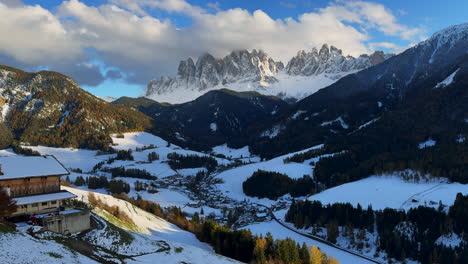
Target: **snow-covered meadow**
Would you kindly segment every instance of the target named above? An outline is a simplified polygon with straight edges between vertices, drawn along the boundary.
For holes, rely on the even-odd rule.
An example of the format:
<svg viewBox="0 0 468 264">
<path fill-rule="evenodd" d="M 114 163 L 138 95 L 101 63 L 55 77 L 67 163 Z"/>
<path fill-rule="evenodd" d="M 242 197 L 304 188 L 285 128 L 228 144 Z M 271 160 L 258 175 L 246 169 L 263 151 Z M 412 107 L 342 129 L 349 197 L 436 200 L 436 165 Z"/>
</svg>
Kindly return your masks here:
<svg viewBox="0 0 468 264">
<path fill-rule="evenodd" d="M 324 204 L 343 203 L 350 203 L 356 207 L 358 203 L 364 208 L 371 205 L 373 209 L 383 209 L 387 208 L 402 209 L 408 210 L 408 209 L 422 205 L 437 208 L 440 200 L 444 206 L 452 206 L 458 193 L 468 194 L 468 184 L 450 183 L 445 179 L 423 180 L 419 182 L 407 181 L 396 175 L 383 175 L 381 176 L 372 176 L 368 178 L 334 187 L 309 197 L 306 199 L 319 201 Z"/>
</svg>

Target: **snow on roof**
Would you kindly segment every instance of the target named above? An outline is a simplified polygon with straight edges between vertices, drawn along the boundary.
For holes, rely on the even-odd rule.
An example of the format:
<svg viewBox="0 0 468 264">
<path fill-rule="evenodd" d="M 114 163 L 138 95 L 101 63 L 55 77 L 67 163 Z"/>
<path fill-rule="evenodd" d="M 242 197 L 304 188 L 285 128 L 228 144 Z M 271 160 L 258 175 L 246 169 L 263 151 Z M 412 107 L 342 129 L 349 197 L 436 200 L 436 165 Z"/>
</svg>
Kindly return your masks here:
<svg viewBox="0 0 468 264">
<path fill-rule="evenodd" d="M 69 174 L 68 170 L 64 168 L 62 164 L 53 156 L 8 156 L 4 157 L 0 157 L 0 164 L 2 168 L 3 175 L 0 175 L 0 180 L 23 178 L 36 177 L 58 175 L 65 175 Z"/>
<path fill-rule="evenodd" d="M 59 211 L 58 214 L 63 215 L 67 215 L 71 214 L 80 213 L 84 211 L 80 209 L 71 209 L 69 210 Z M 36 215 L 37 218 L 41 218 L 50 216 L 52 214 L 56 214 L 54 213 L 44 213 L 46 214 L 42 214 Z"/>
<path fill-rule="evenodd" d="M 61 200 L 78 197 L 76 195 L 71 193 L 67 191 L 62 191 L 62 192 L 39 195 L 15 198 L 14 200 L 15 200 L 17 205 L 22 205 L 36 203 L 51 201 L 57 200 Z"/>
</svg>

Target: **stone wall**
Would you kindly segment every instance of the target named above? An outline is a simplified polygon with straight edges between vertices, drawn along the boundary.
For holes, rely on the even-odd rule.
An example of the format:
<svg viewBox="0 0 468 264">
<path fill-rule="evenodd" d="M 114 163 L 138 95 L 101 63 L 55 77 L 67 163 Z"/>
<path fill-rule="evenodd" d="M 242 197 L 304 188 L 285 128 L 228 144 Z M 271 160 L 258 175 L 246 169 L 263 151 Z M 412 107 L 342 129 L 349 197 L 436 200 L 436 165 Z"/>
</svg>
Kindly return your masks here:
<svg viewBox="0 0 468 264">
<path fill-rule="evenodd" d="M 43 225 L 47 230 L 58 233 L 68 234 L 87 230 L 91 228 L 90 217 L 90 212 L 87 210 L 71 210 L 59 212 L 61 213 L 56 215 L 45 216 L 41 218 Z"/>
</svg>

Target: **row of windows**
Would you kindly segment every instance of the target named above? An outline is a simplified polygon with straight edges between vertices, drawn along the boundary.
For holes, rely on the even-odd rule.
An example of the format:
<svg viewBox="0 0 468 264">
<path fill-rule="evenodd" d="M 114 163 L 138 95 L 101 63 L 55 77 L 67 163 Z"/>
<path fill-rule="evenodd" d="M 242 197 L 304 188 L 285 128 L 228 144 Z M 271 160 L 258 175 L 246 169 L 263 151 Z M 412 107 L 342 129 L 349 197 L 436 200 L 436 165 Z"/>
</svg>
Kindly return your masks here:
<svg viewBox="0 0 468 264">
<path fill-rule="evenodd" d="M 33 208 L 37 208 L 39 205 L 40 203 L 42 207 L 43 206 L 48 206 L 49 204 L 52 205 L 57 205 L 57 201 L 51 201 L 49 202 L 35 203 L 28 205 L 21 205 L 21 208 L 25 209 L 29 207 L 30 205 Z"/>
</svg>

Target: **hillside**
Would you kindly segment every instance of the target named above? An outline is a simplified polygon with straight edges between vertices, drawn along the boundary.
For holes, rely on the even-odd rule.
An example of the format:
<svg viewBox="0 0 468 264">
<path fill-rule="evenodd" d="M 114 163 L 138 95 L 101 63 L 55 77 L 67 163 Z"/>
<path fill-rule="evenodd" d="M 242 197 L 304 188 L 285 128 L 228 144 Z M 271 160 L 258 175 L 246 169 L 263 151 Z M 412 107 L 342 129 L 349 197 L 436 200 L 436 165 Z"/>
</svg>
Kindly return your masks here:
<svg viewBox="0 0 468 264">
<path fill-rule="evenodd" d="M 158 103 L 146 98 L 120 98 L 113 103 L 131 106 L 139 110 L 152 118 L 154 128 L 151 132 L 179 145 L 199 150 L 210 150 L 211 148 L 228 142 L 233 145 L 239 147 L 240 142 L 244 141 L 243 136 L 246 128 L 288 107 L 287 103 L 279 98 L 271 96 L 265 96 L 255 92 L 238 92 L 225 89 L 210 91 L 193 101 L 182 104 L 171 105 Z"/>
<path fill-rule="evenodd" d="M 92 230 L 71 236 L 66 236 L 49 232 L 39 232 L 39 227 L 30 227 L 24 223 L 19 224 L 16 232 L 0 233 L 0 256 L 11 263 L 109 263 L 153 263 L 157 262 L 176 263 L 204 263 L 208 262 L 215 263 L 241 263 L 231 259 L 215 254 L 209 246 L 197 240 L 193 234 L 189 233 L 162 219 L 146 212 L 126 202 L 110 196 L 92 192 L 93 197 L 99 200 L 109 208 L 116 205 L 120 211 L 120 215 L 130 215 L 132 224 L 127 223 L 114 216 L 111 212 L 98 207 L 94 208 L 92 217 L 93 225 Z M 88 202 L 89 192 L 82 191 L 72 188 L 67 188 L 67 190 L 79 195 L 80 199 Z M 23 249 L 28 250 L 29 254 L 17 254 L 17 245 L 22 245 Z"/>
<path fill-rule="evenodd" d="M 134 131 L 141 131 L 150 127 L 150 118 L 138 111 L 124 106 L 110 104 L 81 89 L 74 81 L 66 76 L 55 72 L 43 71 L 36 73 L 28 73 L 11 67 L 0 65 L 0 133 L 5 134 L 5 125 L 13 134 L 15 139 L 33 145 L 40 144 L 44 145 L 68 147 L 69 146 L 95 149 L 101 148 L 111 142 L 108 134 Z"/>
<path fill-rule="evenodd" d="M 253 152 L 268 157 L 272 157 L 321 143 L 327 140 L 347 135 L 356 130 L 366 127 L 375 121 L 380 122 L 385 118 L 394 119 L 392 126 L 388 126 L 384 133 L 395 134 L 392 127 L 408 127 L 414 123 L 429 130 L 440 130 L 442 126 L 453 134 L 458 133 L 466 118 L 466 91 L 465 86 L 467 57 L 466 53 L 468 29 L 467 24 L 462 24 L 438 32 L 431 38 L 377 65 L 346 77 L 308 97 L 270 118 L 256 124 L 248 129 L 249 143 Z M 397 118 L 401 113 L 411 111 L 414 115 L 410 118 Z M 429 137 L 429 131 L 411 130 L 413 134 L 425 132 L 418 137 Z M 273 136 L 265 137 L 267 131 L 276 131 Z M 452 75 L 450 84 L 445 80 Z M 386 139 L 381 133 L 381 141 Z M 361 137 L 362 142 L 369 141 Z M 438 86 L 442 89 L 433 89 Z"/>
</svg>

